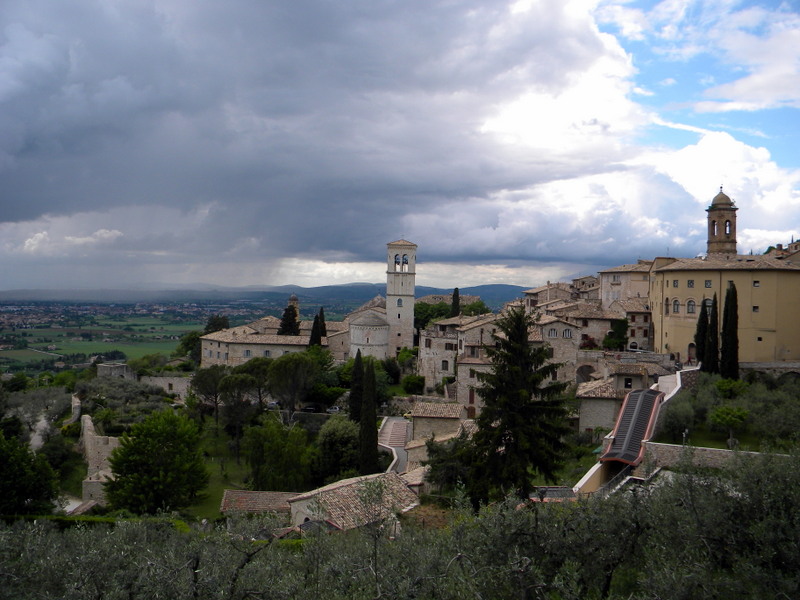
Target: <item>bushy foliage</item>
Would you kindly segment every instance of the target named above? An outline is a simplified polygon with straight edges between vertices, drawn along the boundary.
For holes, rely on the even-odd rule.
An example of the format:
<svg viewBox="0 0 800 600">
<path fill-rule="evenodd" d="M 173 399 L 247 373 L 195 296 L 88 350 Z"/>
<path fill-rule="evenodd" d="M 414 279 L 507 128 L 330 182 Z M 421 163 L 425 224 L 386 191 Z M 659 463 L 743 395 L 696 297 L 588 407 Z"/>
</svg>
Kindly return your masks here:
<svg viewBox="0 0 800 600">
<path fill-rule="evenodd" d="M 425 380 L 424 376 L 418 375 L 406 375 L 402 380 L 401 385 L 404 392 L 408 394 L 421 394 L 424 392 L 425 384 Z"/>
<path fill-rule="evenodd" d="M 25 443 L 15 438 L 7 439 L 0 431 L 0 504 L 0 515 L 29 514 L 49 514 L 54 508 L 53 502 L 57 495 L 57 479 L 53 470 L 43 455 L 35 455 Z"/>
<path fill-rule="evenodd" d="M 431 530 L 404 523 L 401 535 L 390 540 L 377 528 L 344 534 L 312 535 L 290 545 L 270 541 L 269 532 L 280 525 L 268 519 L 234 519 L 226 528 L 180 531 L 165 522 L 139 521 L 61 529 L 43 520 L 0 525 L 0 587 L 7 598 L 73 599 L 118 598 L 140 599 L 166 597 L 178 600 L 202 598 L 324 598 L 334 600 L 379 598 L 434 598 L 445 600 L 472 598 L 512 599 L 683 600 L 691 598 L 797 598 L 800 593 L 796 567 L 800 558 L 800 520 L 795 509 L 800 503 L 800 460 L 796 457 L 763 456 L 752 459 L 742 456 L 713 476 L 687 468 L 655 484 L 605 498 L 594 497 L 571 503 L 520 503 L 517 498 L 483 507 L 477 515 L 462 508 L 454 510 L 448 528 Z"/>
</svg>

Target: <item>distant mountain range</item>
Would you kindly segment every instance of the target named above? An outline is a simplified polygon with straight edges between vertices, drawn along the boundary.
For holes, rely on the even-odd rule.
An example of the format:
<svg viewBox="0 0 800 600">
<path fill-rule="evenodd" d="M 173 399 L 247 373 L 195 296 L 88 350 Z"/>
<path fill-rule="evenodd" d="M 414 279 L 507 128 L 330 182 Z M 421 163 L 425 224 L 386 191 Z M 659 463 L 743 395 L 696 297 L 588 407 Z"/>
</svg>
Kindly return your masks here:
<svg viewBox="0 0 800 600">
<path fill-rule="evenodd" d="M 263 302 L 285 306 L 288 297 L 293 294 L 297 295 L 301 303 L 325 305 L 332 304 L 359 305 L 377 296 L 386 294 L 386 283 L 352 283 L 348 284 L 313 287 L 303 287 L 294 285 L 272 286 L 224 287 L 199 284 L 179 289 L 136 289 L 14 290 L 0 291 L 0 302 L 9 303 L 29 302 L 112 303 L 162 302 L 166 303 Z M 493 311 L 501 308 L 504 303 L 520 297 L 525 287 L 501 284 L 459 288 L 460 295 L 478 295 Z M 416 297 L 437 294 L 451 294 L 454 289 L 416 286 Z"/>
</svg>

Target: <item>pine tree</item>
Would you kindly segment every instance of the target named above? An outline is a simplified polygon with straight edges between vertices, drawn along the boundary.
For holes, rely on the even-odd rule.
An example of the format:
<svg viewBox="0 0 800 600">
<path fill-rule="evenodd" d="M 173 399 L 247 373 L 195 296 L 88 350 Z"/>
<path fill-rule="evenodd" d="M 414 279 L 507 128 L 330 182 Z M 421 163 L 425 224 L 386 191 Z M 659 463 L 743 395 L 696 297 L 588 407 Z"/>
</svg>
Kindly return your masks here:
<svg viewBox="0 0 800 600">
<path fill-rule="evenodd" d="M 310 336 L 309 342 L 309 346 L 321 346 L 322 338 L 321 334 L 320 327 L 319 315 L 315 315 Z"/>
<path fill-rule="evenodd" d="M 364 371 L 361 351 L 358 350 L 353 364 L 349 404 L 349 417 L 351 421 L 359 423 L 361 419 L 361 408 L 363 396 L 364 376 Z"/>
<path fill-rule="evenodd" d="M 450 313 L 450 317 L 457 317 L 460 313 L 460 297 L 459 288 L 455 287 L 453 291 L 451 305 Z"/>
<path fill-rule="evenodd" d="M 696 327 L 696 331 L 694 336 L 695 350 L 695 356 L 697 361 L 702 363 L 701 370 L 705 371 L 705 351 L 708 332 L 708 327 L 709 323 L 707 307 L 705 301 L 701 301 L 701 308 Z"/>
<path fill-rule="evenodd" d="M 298 319 L 297 312 L 294 306 L 288 305 L 285 309 L 282 316 L 277 335 L 288 335 L 297 336 L 300 332 L 300 325 Z"/>
<path fill-rule="evenodd" d="M 521 307 L 510 309 L 506 316 L 496 322 L 501 335 L 494 335 L 495 346 L 486 346 L 486 352 L 493 365 L 490 372 L 477 375 L 482 384 L 478 389 L 485 405 L 477 420 L 478 430 L 474 436 L 476 454 L 468 487 L 474 503 L 513 492 L 523 498 L 527 498 L 532 489 L 532 479 L 536 472 L 549 481 L 554 481 L 568 447 L 563 438 L 570 432 L 566 421 L 567 411 L 563 397 L 567 383 L 551 381 L 560 365 L 547 362 L 549 349 L 532 347 L 529 341 L 529 330 L 534 321 Z"/>
<path fill-rule="evenodd" d="M 359 470 L 362 475 L 374 473 L 379 470 L 378 463 L 377 411 L 376 407 L 377 395 L 374 362 L 370 359 L 366 364 L 364 375 L 363 395 L 361 409 L 359 439 L 360 444 L 359 461 Z"/>
<path fill-rule="evenodd" d="M 321 337 L 327 337 L 327 330 L 324 312 L 324 307 L 320 307 L 319 313 L 318 313 L 320 328 L 320 333 Z"/>
<path fill-rule="evenodd" d="M 704 371 L 710 373 L 719 373 L 719 330 L 718 307 L 717 297 L 714 293 L 709 318 L 709 324 L 707 332 L 706 343 L 703 361 L 704 365 Z"/>
<path fill-rule="evenodd" d="M 720 373 L 723 378 L 736 380 L 739 379 L 739 355 L 738 351 L 739 347 L 738 332 L 738 294 L 735 286 L 732 282 L 726 292 L 725 302 L 723 312 L 723 319 L 721 343 Z"/>
</svg>

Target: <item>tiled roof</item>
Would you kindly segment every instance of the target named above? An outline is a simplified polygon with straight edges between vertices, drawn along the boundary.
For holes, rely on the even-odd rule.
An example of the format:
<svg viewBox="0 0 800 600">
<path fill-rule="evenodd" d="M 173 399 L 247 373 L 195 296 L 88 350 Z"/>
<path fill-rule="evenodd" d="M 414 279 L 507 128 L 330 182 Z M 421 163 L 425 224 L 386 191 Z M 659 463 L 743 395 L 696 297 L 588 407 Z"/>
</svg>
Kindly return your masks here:
<svg viewBox="0 0 800 600">
<path fill-rule="evenodd" d="M 610 379 L 601 379 L 603 380 L 592 381 L 578 384 L 576 398 L 595 399 L 620 399 L 624 397 L 626 390 L 619 390 L 615 388 Z"/>
<path fill-rule="evenodd" d="M 281 492 L 237 490 L 225 489 L 220 507 L 220 513 L 234 512 L 251 513 L 275 512 L 288 513 L 290 510 L 289 499 L 297 496 L 297 492 Z"/>
<path fill-rule="evenodd" d="M 485 357 L 474 357 L 462 356 L 457 359 L 458 364 L 467 364 L 478 365 L 482 366 L 491 365 L 491 361 Z"/>
<path fill-rule="evenodd" d="M 430 467 L 425 466 L 415 466 L 419 463 L 414 463 L 414 468 L 408 470 L 400 476 L 408 486 L 419 486 L 423 484 L 425 480 L 425 477 Z"/>
<path fill-rule="evenodd" d="M 412 418 L 446 418 L 457 419 L 461 417 L 463 406 L 458 403 L 416 402 L 413 406 L 411 412 Z"/>
<path fill-rule="evenodd" d="M 458 436 L 463 434 L 470 437 L 478 430 L 478 425 L 474 419 L 467 419 L 462 422 L 459 429 Z"/>
<path fill-rule="evenodd" d="M 566 282 L 554 282 L 537 287 L 523 291 L 523 294 L 533 295 L 534 294 L 538 294 L 545 291 L 549 289 L 559 289 L 563 291 L 569 292 L 571 289 L 571 284 Z"/>
<path fill-rule="evenodd" d="M 615 304 L 619 305 L 621 309 L 627 313 L 636 312 L 651 312 L 651 310 L 648 298 L 642 297 L 634 297 L 636 298 L 623 299 L 617 300 L 611 304 Z"/>
<path fill-rule="evenodd" d="M 389 472 L 342 480 L 292 498 L 289 504 L 302 500 L 315 499 L 326 521 L 344 530 L 356 528 L 368 523 L 372 520 L 385 518 L 391 514 L 398 512 L 405 512 L 418 504 L 419 500 L 397 473 Z M 362 498 L 364 484 L 369 481 L 380 481 L 383 487 L 382 501 L 380 507 L 366 506 Z"/>
<path fill-rule="evenodd" d="M 688 270 L 697 271 L 722 270 L 767 270 L 800 271 L 800 267 L 772 257 L 763 255 L 730 255 L 710 254 L 706 258 L 678 259 L 671 263 L 655 270 L 656 273 Z"/>
<path fill-rule="evenodd" d="M 556 311 L 559 314 L 573 318 L 596 319 L 617 319 L 621 316 L 614 312 L 604 310 L 597 304 L 584 302 L 574 307 Z"/>
<path fill-rule="evenodd" d="M 491 324 L 495 322 L 501 315 L 491 313 L 493 314 L 480 315 L 473 320 L 462 325 L 458 327 L 459 331 L 467 331 L 474 328 Z"/>
<path fill-rule="evenodd" d="M 641 263 L 633 264 L 627 264 L 614 267 L 598 272 L 600 273 L 610 273 L 633 272 L 649 272 L 652 265 L 652 261 L 646 261 Z"/>
<path fill-rule="evenodd" d="M 637 375 L 648 376 L 648 369 L 642 364 L 634 363 L 636 364 L 626 363 L 618 363 L 609 367 L 612 374 L 619 375 Z"/>
<path fill-rule="evenodd" d="M 418 246 L 412 242 L 408 241 L 404 239 L 403 239 L 398 240 L 393 242 L 391 242 L 387 245 L 396 246 L 405 246 L 412 247 L 416 248 Z"/>
<path fill-rule="evenodd" d="M 423 296 L 416 299 L 417 303 L 436 304 L 443 302 L 450 304 L 452 301 L 452 294 L 431 294 L 429 295 Z M 480 296 L 474 295 L 459 295 L 460 305 L 470 304 L 480 300 Z"/>
<path fill-rule="evenodd" d="M 201 339 L 226 343 L 253 344 L 283 345 L 304 346 L 308 346 L 310 339 L 310 335 L 283 335 L 248 333 L 240 331 L 244 328 L 235 328 L 233 329 L 224 330 L 201 336 Z M 325 345 L 324 337 L 323 339 L 323 345 Z"/>
</svg>

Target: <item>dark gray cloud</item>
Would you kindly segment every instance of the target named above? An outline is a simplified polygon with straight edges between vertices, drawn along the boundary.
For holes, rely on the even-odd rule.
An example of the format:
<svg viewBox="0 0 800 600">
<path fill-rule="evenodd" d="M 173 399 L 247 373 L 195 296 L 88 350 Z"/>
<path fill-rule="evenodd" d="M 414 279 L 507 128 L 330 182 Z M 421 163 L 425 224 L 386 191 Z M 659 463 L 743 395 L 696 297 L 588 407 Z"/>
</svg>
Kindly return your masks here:
<svg viewBox="0 0 800 600">
<path fill-rule="evenodd" d="M 222 3 L 168 1 L 66 4 L 55 0 L 9 0 L 0 7 L 0 232 L 5 238 L 0 271 L 13 275 L 23 263 L 34 281 L 36 269 L 63 261 L 89 283 L 99 268 L 157 281 L 231 270 L 238 263 L 246 277 L 269 277 L 286 257 L 333 262 L 380 260 L 383 244 L 402 235 L 419 243 L 429 261 L 559 261 L 610 264 L 672 244 L 673 250 L 690 250 L 702 235 L 689 233 L 697 204 L 671 176 L 637 162 L 643 150 L 630 141 L 649 118 L 631 99 L 633 68 L 619 45 L 599 33 L 592 16 L 558 0 L 535 2 L 526 9 L 504 1 L 429 2 L 305 1 L 286 3 L 239 0 Z M 624 203 L 612 179 L 632 173 L 631 192 Z M 526 103 L 519 129 L 505 111 L 517 101 Z M 645 177 L 652 177 L 650 192 L 639 189 Z M 630 228 L 660 227 L 644 236 Z"/>
</svg>

